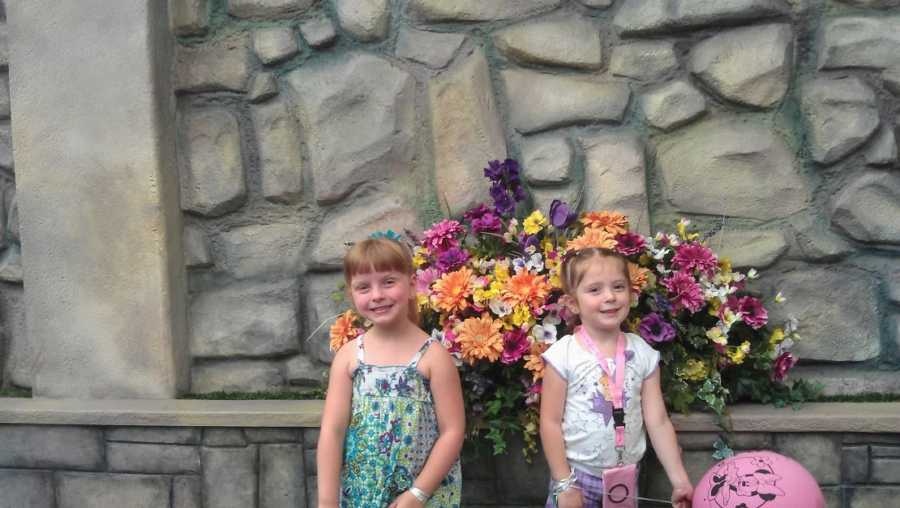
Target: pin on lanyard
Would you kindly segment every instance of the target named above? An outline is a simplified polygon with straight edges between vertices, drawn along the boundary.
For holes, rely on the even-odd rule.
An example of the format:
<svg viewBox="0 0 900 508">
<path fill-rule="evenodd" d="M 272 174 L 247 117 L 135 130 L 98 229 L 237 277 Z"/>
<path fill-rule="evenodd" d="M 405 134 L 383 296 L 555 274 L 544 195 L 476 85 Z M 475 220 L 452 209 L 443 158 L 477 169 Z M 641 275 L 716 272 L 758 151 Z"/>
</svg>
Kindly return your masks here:
<svg viewBox="0 0 900 508">
<path fill-rule="evenodd" d="M 625 424 L 624 417 L 624 410 L 625 338 L 621 331 L 617 338 L 615 358 L 615 373 L 610 373 L 607 357 L 600 352 L 586 330 L 581 326 L 578 330 L 578 336 L 583 345 L 596 357 L 600 367 L 610 380 L 613 381 L 610 387 L 613 406 L 613 416 L 615 435 L 615 442 L 619 465 L 623 465 L 624 439 Z"/>
</svg>

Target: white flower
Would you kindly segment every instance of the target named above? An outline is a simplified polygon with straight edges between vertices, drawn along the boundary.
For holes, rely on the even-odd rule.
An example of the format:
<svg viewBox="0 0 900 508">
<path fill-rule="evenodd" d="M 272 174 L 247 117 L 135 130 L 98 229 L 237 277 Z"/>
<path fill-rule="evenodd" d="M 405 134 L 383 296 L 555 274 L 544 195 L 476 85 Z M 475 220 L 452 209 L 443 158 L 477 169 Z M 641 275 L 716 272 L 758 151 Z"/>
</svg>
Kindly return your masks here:
<svg viewBox="0 0 900 508">
<path fill-rule="evenodd" d="M 537 273 L 543 271 L 544 267 L 543 258 L 540 253 L 534 253 L 530 258 L 525 264 L 526 269 L 532 272 Z"/>
<path fill-rule="evenodd" d="M 544 317 L 543 322 L 546 325 L 551 325 L 555 326 L 560 324 L 562 321 L 557 312 L 554 311 L 549 313 Z"/>
<path fill-rule="evenodd" d="M 784 330 L 786 335 L 792 335 L 797 329 L 799 325 L 799 322 L 796 317 L 790 316 L 784 326 Z"/>
<path fill-rule="evenodd" d="M 786 299 L 780 291 L 775 295 L 774 300 L 776 303 L 780 304 L 786 301 Z"/>
<path fill-rule="evenodd" d="M 748 279 L 756 279 L 760 276 L 759 275 L 756 269 L 752 268 L 747 272 L 747 274 L 746 275 Z"/>
<path fill-rule="evenodd" d="M 557 341 L 557 333 L 556 326 L 551 324 L 547 324 L 543 325 L 535 325 L 532 329 L 532 335 L 537 341 L 551 344 Z"/>
<path fill-rule="evenodd" d="M 651 250 L 651 254 L 653 258 L 653 259 L 658 261 L 663 259 L 669 252 L 669 248 L 665 247 L 664 248 L 656 250 Z"/>
<path fill-rule="evenodd" d="M 494 314 L 499 317 L 503 317 L 510 314 L 512 311 L 512 307 L 501 299 L 499 298 L 492 298 L 489 303 L 489 307 Z"/>
</svg>

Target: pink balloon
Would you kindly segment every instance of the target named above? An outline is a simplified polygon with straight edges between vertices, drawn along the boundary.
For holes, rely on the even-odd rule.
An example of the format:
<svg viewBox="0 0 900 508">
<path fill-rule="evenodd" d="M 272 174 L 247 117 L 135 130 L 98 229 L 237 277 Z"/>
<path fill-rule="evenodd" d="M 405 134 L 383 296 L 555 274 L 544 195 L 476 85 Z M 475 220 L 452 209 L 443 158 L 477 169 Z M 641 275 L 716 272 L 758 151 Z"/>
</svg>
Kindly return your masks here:
<svg viewBox="0 0 900 508">
<path fill-rule="evenodd" d="M 791 459 L 770 451 L 751 451 L 737 454 L 714 465 L 706 473 L 695 488 L 692 503 L 692 508 L 825 508 L 825 501 L 817 482 L 809 472 L 797 462 Z"/>
</svg>

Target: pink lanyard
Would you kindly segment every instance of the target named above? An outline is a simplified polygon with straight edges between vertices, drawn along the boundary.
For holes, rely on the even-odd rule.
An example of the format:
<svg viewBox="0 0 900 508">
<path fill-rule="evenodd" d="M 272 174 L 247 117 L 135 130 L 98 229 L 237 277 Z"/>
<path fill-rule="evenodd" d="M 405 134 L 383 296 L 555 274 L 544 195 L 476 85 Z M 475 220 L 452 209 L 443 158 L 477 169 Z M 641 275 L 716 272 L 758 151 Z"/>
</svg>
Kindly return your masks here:
<svg viewBox="0 0 900 508">
<path fill-rule="evenodd" d="M 601 368 L 610 380 L 614 380 L 610 387 L 612 398 L 616 447 L 620 465 L 622 461 L 622 455 L 624 448 L 624 434 L 625 428 L 624 411 L 625 338 L 623 333 L 619 333 L 617 340 L 615 359 L 615 373 L 610 373 L 606 358 L 599 350 L 582 325 L 577 331 L 579 340 L 596 358 Z"/>
</svg>

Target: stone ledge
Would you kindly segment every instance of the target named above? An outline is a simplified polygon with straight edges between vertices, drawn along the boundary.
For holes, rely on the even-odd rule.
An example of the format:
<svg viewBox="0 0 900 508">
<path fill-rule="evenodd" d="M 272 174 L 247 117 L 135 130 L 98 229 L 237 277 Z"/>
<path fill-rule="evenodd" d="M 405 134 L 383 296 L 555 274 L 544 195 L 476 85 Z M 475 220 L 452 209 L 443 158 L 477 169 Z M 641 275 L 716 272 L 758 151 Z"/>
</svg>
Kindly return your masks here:
<svg viewBox="0 0 900 508">
<path fill-rule="evenodd" d="M 269 400 L 236 401 L 228 400 L 93 400 L 0 398 L 0 424 L 94 425 L 113 426 L 232 427 L 319 427 L 324 400 L 291 401 Z M 728 419 L 735 432 L 808 432 L 895 433 L 900 427 L 900 403 L 807 403 L 799 410 L 752 404 L 744 404 L 731 407 Z M 689 415 L 673 414 L 672 420 L 677 430 L 683 432 L 714 432 L 720 430 L 713 416 L 707 413 L 694 413 Z"/>
</svg>

